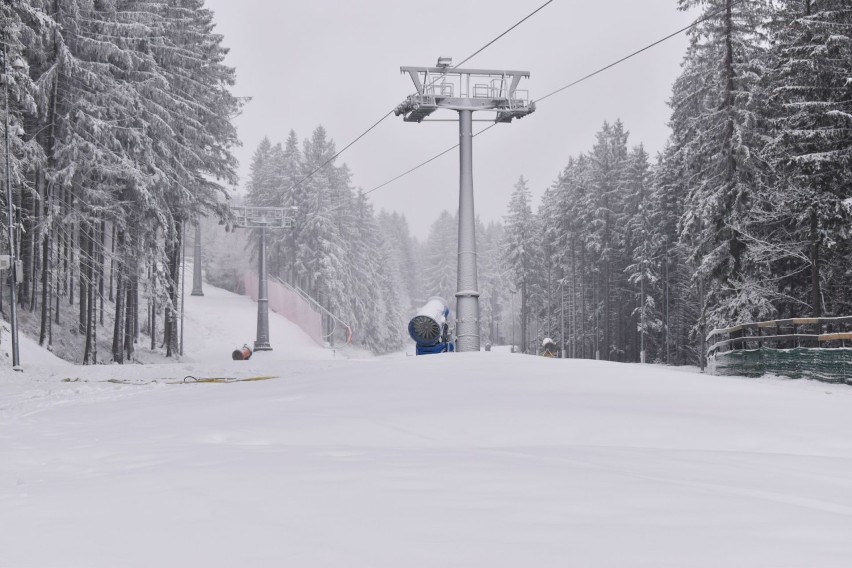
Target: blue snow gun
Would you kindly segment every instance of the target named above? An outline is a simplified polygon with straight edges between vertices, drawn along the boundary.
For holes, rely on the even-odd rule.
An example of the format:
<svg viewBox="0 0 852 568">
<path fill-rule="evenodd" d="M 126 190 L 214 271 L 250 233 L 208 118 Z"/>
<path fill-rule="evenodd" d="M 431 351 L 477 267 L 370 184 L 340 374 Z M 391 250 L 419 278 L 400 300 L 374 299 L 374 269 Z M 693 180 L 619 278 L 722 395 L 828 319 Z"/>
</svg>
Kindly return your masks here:
<svg viewBox="0 0 852 568">
<path fill-rule="evenodd" d="M 448 324 L 449 310 L 444 300 L 439 297 L 432 297 L 428 301 L 409 322 L 408 329 L 410 336 L 416 343 L 416 354 L 421 355 L 454 352 L 454 343 L 450 341 Z"/>
</svg>

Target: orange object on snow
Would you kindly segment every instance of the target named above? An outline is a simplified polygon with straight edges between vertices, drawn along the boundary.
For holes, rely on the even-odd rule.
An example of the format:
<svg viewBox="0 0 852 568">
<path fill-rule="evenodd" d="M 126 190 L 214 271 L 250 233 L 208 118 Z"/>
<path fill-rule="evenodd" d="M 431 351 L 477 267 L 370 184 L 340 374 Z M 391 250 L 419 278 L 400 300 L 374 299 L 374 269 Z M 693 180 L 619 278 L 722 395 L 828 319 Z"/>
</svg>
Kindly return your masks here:
<svg viewBox="0 0 852 568">
<path fill-rule="evenodd" d="M 252 354 L 252 350 L 246 345 L 241 348 L 233 351 L 232 356 L 233 360 L 249 360 Z"/>
</svg>

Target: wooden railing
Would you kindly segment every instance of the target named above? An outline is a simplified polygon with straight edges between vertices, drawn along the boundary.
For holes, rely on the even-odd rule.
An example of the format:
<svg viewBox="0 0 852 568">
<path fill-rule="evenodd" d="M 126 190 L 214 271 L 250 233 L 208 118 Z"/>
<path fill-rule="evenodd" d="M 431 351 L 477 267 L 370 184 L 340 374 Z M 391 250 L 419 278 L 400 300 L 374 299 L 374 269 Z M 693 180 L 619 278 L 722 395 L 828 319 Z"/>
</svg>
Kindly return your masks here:
<svg viewBox="0 0 852 568">
<path fill-rule="evenodd" d="M 707 355 L 739 349 L 752 349 L 764 347 L 784 348 L 807 347 L 844 347 L 848 344 L 852 347 L 852 315 L 843 317 L 817 318 L 793 318 L 742 324 L 728 328 L 712 330 L 707 337 Z"/>
<path fill-rule="evenodd" d="M 852 384 L 852 316 L 824 318 L 798 318 L 774 320 L 737 325 L 729 328 L 713 330 L 707 337 L 709 347 L 706 354 L 709 369 L 713 374 L 758 376 L 769 373 L 789 377 L 807 377 L 830 382 L 846 382 Z"/>
</svg>

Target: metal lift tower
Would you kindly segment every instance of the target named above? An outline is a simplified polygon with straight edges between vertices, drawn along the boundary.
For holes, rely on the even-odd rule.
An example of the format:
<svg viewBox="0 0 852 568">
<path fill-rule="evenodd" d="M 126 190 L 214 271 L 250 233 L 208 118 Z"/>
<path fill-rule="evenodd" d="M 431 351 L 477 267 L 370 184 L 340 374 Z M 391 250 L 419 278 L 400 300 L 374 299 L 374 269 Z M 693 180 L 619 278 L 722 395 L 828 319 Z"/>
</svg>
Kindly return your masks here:
<svg viewBox="0 0 852 568">
<path fill-rule="evenodd" d="M 401 67 L 401 73 L 409 73 L 417 90 L 395 109 L 395 114 L 408 122 L 421 122 L 439 109 L 455 110 L 459 113 L 460 165 L 457 302 L 456 311 L 456 351 L 480 351 L 479 307 L 472 162 L 472 114 L 476 111 L 491 111 L 496 113 L 495 123 L 506 123 L 534 112 L 535 104 L 529 100 L 528 92 L 517 88 L 522 78 L 529 78 L 530 72 L 518 71 L 453 68 L 451 58 L 440 57 L 436 67 Z"/>
<path fill-rule="evenodd" d="M 257 333 L 253 351 L 268 351 L 272 349 L 269 339 L 268 283 L 266 259 L 266 229 L 274 229 L 291 228 L 295 217 L 295 208 L 288 209 L 275 207 L 232 207 L 236 227 L 255 229 L 260 229 L 260 245 L 259 256 Z"/>
</svg>

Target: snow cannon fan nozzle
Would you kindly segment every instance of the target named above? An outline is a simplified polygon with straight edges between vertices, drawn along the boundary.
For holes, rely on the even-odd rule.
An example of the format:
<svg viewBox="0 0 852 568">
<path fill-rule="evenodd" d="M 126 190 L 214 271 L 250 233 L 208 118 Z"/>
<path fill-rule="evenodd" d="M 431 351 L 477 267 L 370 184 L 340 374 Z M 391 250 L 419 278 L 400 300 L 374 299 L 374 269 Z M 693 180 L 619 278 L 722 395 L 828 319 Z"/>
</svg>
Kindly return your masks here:
<svg viewBox="0 0 852 568">
<path fill-rule="evenodd" d="M 453 345 L 449 342 L 447 321 L 449 316 L 449 308 L 441 297 L 431 297 L 410 321 L 408 327 L 409 334 L 417 345 L 417 354 L 439 353 L 453 350 Z"/>
<path fill-rule="evenodd" d="M 439 297 L 432 297 L 427 302 L 410 321 L 408 328 L 410 336 L 418 345 L 427 346 L 433 346 L 440 342 L 444 324 L 445 326 L 449 310 L 443 299 Z"/>
</svg>

